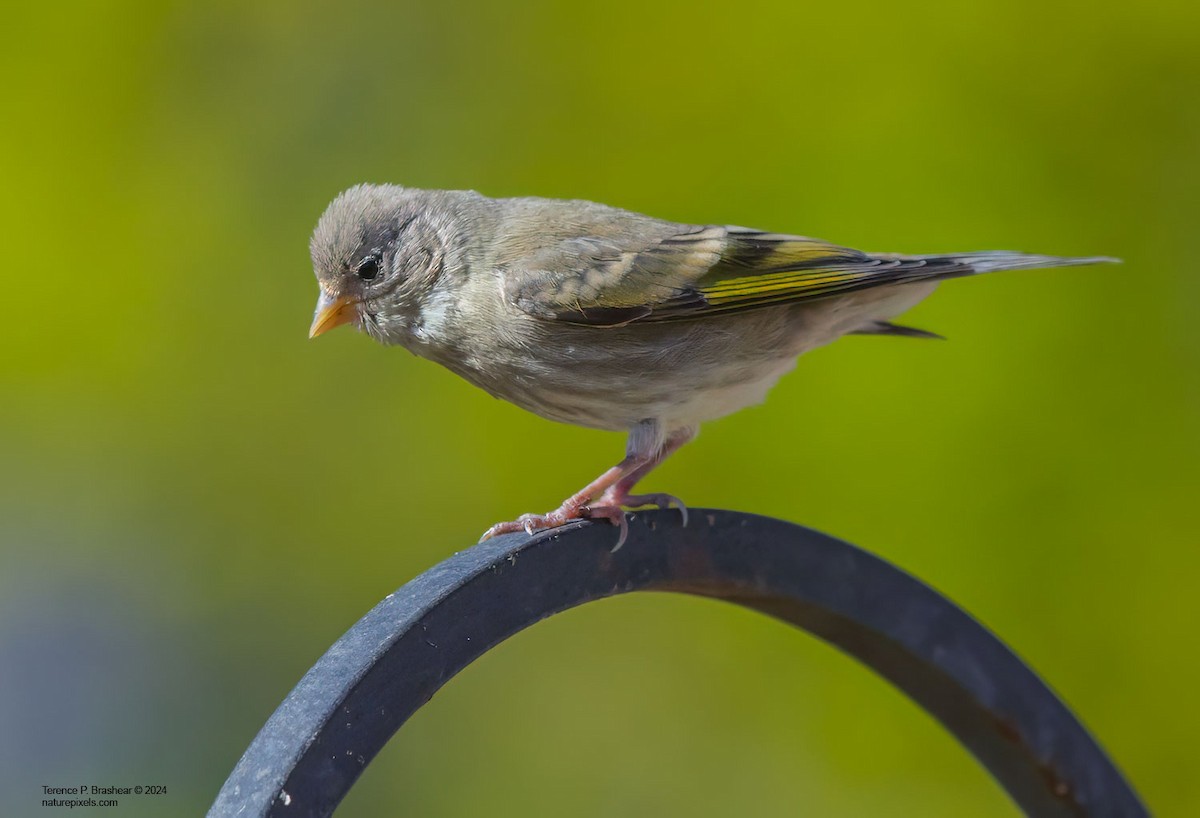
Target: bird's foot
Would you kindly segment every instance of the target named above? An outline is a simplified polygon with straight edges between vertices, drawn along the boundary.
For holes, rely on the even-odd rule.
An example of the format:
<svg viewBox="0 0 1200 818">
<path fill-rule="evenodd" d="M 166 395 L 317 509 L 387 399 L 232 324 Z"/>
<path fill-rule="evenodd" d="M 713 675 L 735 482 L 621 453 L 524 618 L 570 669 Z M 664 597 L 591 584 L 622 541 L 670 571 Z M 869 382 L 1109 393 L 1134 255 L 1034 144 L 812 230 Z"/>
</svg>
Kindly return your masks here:
<svg viewBox="0 0 1200 818">
<path fill-rule="evenodd" d="M 574 519 L 583 519 L 588 517 L 587 509 L 588 501 L 584 495 L 577 494 L 564 500 L 562 505 L 544 515 L 523 515 L 507 523 L 498 523 L 484 532 L 479 541 L 489 540 L 501 534 L 515 534 L 519 531 L 529 534 L 549 528 L 555 528 L 569 523 Z"/>
<path fill-rule="evenodd" d="M 604 519 L 620 529 L 618 539 L 612 550 L 614 552 L 622 547 L 628 536 L 629 531 L 625 508 L 635 508 L 652 505 L 665 509 L 673 506 L 680 509 L 683 525 L 687 525 L 688 511 L 683 502 L 673 495 L 661 493 L 633 495 L 610 491 L 606 492 L 593 503 L 580 502 L 573 497 L 554 511 L 544 514 L 524 514 L 513 521 L 497 523 L 485 531 L 479 542 L 504 534 L 524 532 L 531 535 L 536 531 L 559 527 L 574 520 L 583 519 Z"/>
<path fill-rule="evenodd" d="M 610 505 L 617 505 L 631 509 L 649 506 L 655 506 L 661 509 L 677 508 L 681 513 L 683 527 L 687 526 L 689 513 L 686 505 L 676 496 L 664 493 L 627 494 L 622 498 L 604 496 L 600 498 L 599 502 Z"/>
<path fill-rule="evenodd" d="M 562 507 L 546 514 L 524 514 L 513 521 L 497 523 L 486 530 L 480 539 L 480 542 L 502 534 L 524 532 L 531 535 L 536 531 L 558 527 L 577 519 L 586 518 L 585 506 L 568 507 L 565 503 Z"/>
<path fill-rule="evenodd" d="M 581 510 L 583 515 L 592 519 L 606 519 L 611 523 L 619 528 L 619 534 L 617 542 L 610 551 L 614 552 L 621 548 L 628 536 L 628 523 L 624 509 L 619 505 L 612 505 L 604 504 L 602 499 L 595 504 L 587 506 Z"/>
<path fill-rule="evenodd" d="M 615 550 L 625 543 L 628 533 L 628 526 L 623 508 L 599 503 L 594 505 L 566 505 L 546 514 L 524 514 L 513 521 L 497 523 L 486 530 L 480 539 L 480 542 L 502 534 L 524 532 L 531 535 L 536 531 L 559 527 L 576 519 L 606 519 L 621 530 Z"/>
</svg>

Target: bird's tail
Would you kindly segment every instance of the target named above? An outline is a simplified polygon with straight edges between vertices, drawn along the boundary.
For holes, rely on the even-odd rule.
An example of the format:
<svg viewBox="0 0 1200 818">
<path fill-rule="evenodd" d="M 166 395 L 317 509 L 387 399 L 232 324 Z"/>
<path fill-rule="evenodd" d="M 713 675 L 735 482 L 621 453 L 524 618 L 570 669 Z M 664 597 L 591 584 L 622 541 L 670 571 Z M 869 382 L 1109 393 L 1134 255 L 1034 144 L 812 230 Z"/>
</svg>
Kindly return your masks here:
<svg viewBox="0 0 1200 818">
<path fill-rule="evenodd" d="M 1006 251 L 981 251 L 956 254 L 942 254 L 899 257 L 908 260 L 921 261 L 933 268 L 945 267 L 947 276 L 980 274 L 1001 271 L 1088 265 L 1107 263 L 1120 263 L 1120 259 L 1103 256 L 1077 257 L 1063 257 Z"/>
<path fill-rule="evenodd" d="M 885 283 L 934 281 L 1000 271 L 1075 266 L 1108 263 L 1119 263 L 1120 259 L 1102 256 L 1082 257 L 1063 257 L 1005 251 L 981 251 L 956 254 L 914 255 L 888 254 L 873 254 L 872 258 L 889 264 L 880 271 L 879 277 L 889 279 Z M 930 338 L 942 338 L 934 333 L 894 324 L 883 320 L 875 320 L 856 330 L 851 334 L 884 335 Z"/>
</svg>

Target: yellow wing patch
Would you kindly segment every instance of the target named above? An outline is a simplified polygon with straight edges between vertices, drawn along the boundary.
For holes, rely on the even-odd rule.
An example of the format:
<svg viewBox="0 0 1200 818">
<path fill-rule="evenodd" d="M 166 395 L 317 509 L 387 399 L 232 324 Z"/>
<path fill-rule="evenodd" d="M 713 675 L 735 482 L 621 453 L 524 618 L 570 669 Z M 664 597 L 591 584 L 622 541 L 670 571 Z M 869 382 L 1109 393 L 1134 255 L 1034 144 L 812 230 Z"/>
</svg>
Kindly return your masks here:
<svg viewBox="0 0 1200 818">
<path fill-rule="evenodd" d="M 798 297 L 807 294 L 811 295 L 862 278 L 862 273 L 841 272 L 824 274 L 811 272 L 807 273 L 787 273 L 764 276 L 733 279 L 714 286 L 701 288 L 699 291 L 709 303 L 716 305 L 725 302 L 748 299 L 769 295 L 792 295 Z"/>
</svg>

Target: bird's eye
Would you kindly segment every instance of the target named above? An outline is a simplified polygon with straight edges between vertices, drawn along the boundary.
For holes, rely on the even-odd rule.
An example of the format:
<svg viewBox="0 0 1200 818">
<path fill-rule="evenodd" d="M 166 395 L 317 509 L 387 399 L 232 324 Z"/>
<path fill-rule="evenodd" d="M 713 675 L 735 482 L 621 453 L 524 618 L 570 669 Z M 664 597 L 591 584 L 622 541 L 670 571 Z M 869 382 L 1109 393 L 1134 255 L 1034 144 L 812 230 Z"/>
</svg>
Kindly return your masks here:
<svg viewBox="0 0 1200 818">
<path fill-rule="evenodd" d="M 361 279 L 365 281 L 369 281 L 374 279 L 379 275 L 381 259 L 377 254 L 371 254 L 364 258 L 354 269 L 355 274 Z"/>
</svg>

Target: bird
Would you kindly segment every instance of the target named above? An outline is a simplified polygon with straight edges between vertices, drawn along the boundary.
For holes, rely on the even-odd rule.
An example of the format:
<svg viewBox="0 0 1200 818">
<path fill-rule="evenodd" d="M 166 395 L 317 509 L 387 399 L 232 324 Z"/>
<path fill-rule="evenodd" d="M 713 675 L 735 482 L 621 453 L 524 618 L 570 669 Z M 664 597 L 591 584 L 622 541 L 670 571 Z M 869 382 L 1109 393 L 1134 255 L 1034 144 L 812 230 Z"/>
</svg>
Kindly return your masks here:
<svg viewBox="0 0 1200 818">
<path fill-rule="evenodd" d="M 895 323 L 891 320 L 929 296 L 943 280 L 999 271 L 1095 264 L 1118 260 L 1106 256 L 1068 257 L 1001 251 L 917 255 L 865 252 L 814 238 L 730 225 L 673 222 L 590 201 L 532 197 L 490 198 L 473 191 L 420 189 L 391 184 L 359 184 L 339 194 L 319 218 L 309 245 L 319 293 L 309 338 L 348 324 L 385 345 L 397 345 L 439 364 L 487 392 L 551 421 L 628 434 L 624 458 L 546 514 L 527 514 L 490 526 L 481 538 L 557 527 L 578 519 L 605 519 L 619 528 L 618 549 L 627 537 L 626 508 L 677 506 L 687 523 L 687 507 L 671 494 L 633 494 L 633 489 L 654 467 L 695 437 L 701 424 L 759 403 L 802 354 L 849 334 L 938 338 L 936 334 Z"/>
</svg>

